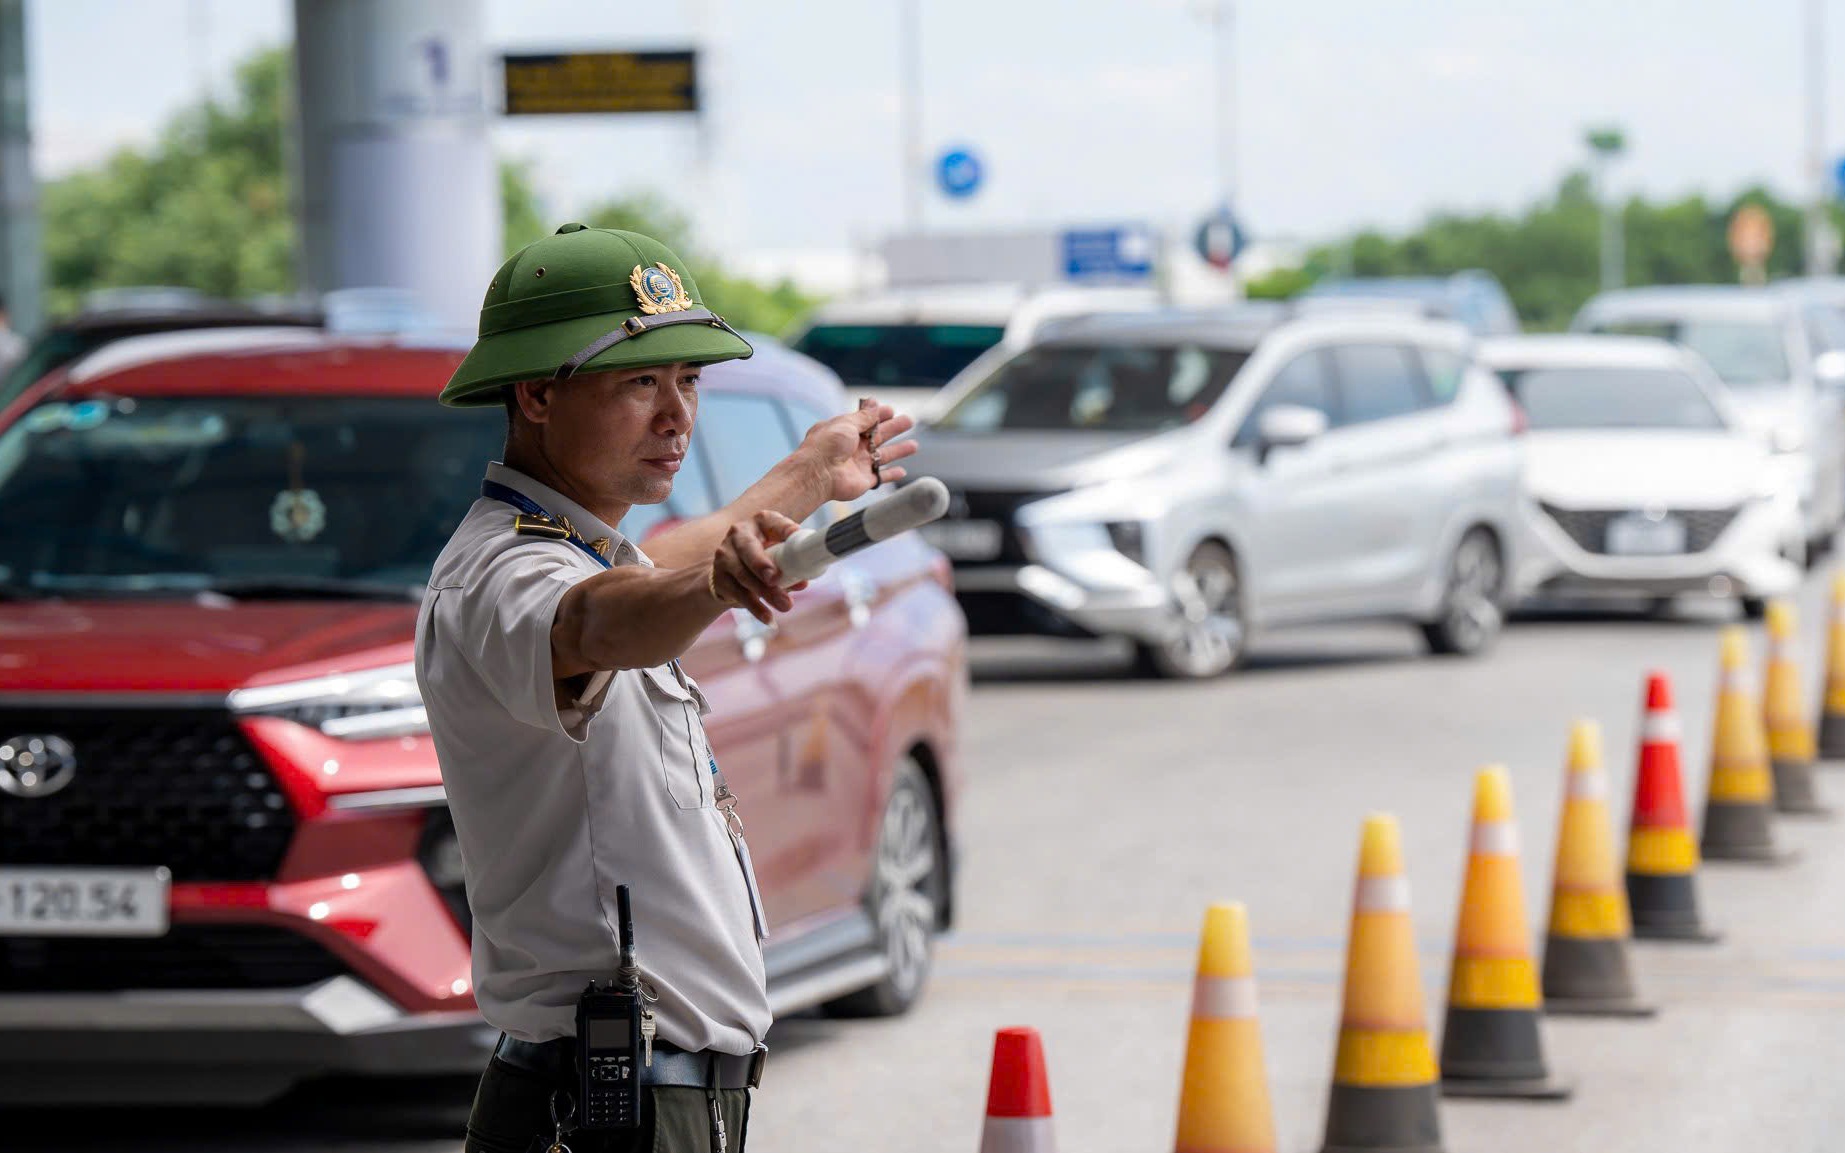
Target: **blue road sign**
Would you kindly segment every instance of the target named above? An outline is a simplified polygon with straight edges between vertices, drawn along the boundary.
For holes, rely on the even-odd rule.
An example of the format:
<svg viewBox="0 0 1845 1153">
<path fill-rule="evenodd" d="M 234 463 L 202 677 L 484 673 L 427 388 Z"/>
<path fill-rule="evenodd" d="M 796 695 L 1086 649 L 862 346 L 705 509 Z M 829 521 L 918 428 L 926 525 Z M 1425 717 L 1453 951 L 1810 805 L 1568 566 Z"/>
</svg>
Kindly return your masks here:
<svg viewBox="0 0 1845 1153">
<path fill-rule="evenodd" d="M 971 196 L 978 190 L 983 178 L 983 167 L 978 157 L 970 150 L 963 148 L 955 148 L 942 153 L 937 164 L 937 181 L 943 193 L 952 198 L 963 199 Z"/>
<path fill-rule="evenodd" d="M 1152 275 L 1156 244 L 1150 231 L 1143 226 L 1122 226 L 1110 228 L 1066 230 L 1061 237 L 1066 277 L 1072 280 L 1144 280 Z"/>
</svg>

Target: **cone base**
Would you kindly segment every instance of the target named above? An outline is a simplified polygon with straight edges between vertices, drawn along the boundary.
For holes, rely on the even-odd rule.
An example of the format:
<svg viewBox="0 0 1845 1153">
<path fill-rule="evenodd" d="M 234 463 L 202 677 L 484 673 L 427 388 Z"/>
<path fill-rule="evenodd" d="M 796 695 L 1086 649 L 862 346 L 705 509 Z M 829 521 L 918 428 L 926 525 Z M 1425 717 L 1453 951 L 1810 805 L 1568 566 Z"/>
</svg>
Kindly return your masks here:
<svg viewBox="0 0 1845 1153">
<path fill-rule="evenodd" d="M 1713 802 L 1706 807 L 1700 851 L 1705 860 L 1739 861 L 1772 864 L 1781 862 L 1781 852 L 1774 842 L 1771 823 L 1772 809 L 1769 803 L 1734 804 Z"/>
<path fill-rule="evenodd" d="M 1845 766 L 1845 715 L 1828 712 L 1821 717 L 1818 734 L 1818 754 L 1821 761 Z"/>
<path fill-rule="evenodd" d="M 1540 1014 L 1537 1007 L 1491 1008 L 1457 1007 L 1451 1004 L 1446 1015 L 1440 1051 L 1440 1072 L 1445 1095 L 1543 1097 L 1550 1094 L 1542 1087 L 1555 1083 L 1544 1056 Z"/>
<path fill-rule="evenodd" d="M 1625 876 L 1631 914 L 1633 936 L 1638 939 L 1669 940 L 1714 943 L 1720 935 L 1702 925 L 1697 902 L 1693 873 L 1648 874 L 1629 871 Z"/>
<path fill-rule="evenodd" d="M 1559 1016 L 1610 1017 L 1627 1018 L 1651 1018 L 1658 1014 L 1658 1006 L 1637 999 L 1615 1000 L 1588 998 L 1553 998 L 1546 996 L 1543 1008 L 1546 1015 Z"/>
<path fill-rule="evenodd" d="M 1511 1080 L 1444 1077 L 1441 1083 L 1442 1094 L 1447 1097 L 1481 1099 L 1495 1098 L 1558 1101 L 1565 1101 L 1573 1094 L 1575 1086 L 1572 1081 L 1551 1076 L 1534 1080 Z"/>
<path fill-rule="evenodd" d="M 1548 1011 L 1554 1003 L 1619 1006 L 1638 1004 L 1638 995 L 1629 958 L 1629 946 L 1626 937 L 1583 938 L 1547 935 L 1541 971 L 1542 1007 Z"/>
<path fill-rule="evenodd" d="M 1723 934 L 1698 924 L 1687 925 L 1671 924 L 1646 925 L 1636 921 L 1633 928 L 1634 938 L 1638 940 L 1706 944 L 1717 944 L 1723 940 Z"/>
<path fill-rule="evenodd" d="M 1775 809 L 1776 813 L 1816 816 L 1830 816 L 1833 810 L 1821 801 L 1817 793 L 1814 776 L 1814 764 L 1810 761 L 1776 761 L 1771 765 L 1775 788 Z"/>
<path fill-rule="evenodd" d="M 1326 1137 L 1321 1153 L 1443 1153 L 1439 1126 L 1437 1087 L 1436 1083 L 1408 1086 L 1373 1087 L 1333 1084 L 1330 1095 Z"/>
</svg>

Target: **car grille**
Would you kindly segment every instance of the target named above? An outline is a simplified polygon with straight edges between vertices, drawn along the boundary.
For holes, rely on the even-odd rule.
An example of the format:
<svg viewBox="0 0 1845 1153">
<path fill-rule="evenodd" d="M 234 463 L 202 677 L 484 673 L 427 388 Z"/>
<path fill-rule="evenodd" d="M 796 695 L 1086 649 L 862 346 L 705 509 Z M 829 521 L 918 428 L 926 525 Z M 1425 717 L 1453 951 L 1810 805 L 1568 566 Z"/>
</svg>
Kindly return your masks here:
<svg viewBox="0 0 1845 1153">
<path fill-rule="evenodd" d="M 1630 509 L 1606 510 L 1569 510 L 1546 505 L 1542 509 L 1572 540 L 1577 546 L 1588 552 L 1602 554 L 1606 552 L 1607 531 L 1610 522 L 1635 511 Z M 1721 509 L 1669 509 L 1668 514 L 1682 520 L 1686 527 L 1686 552 L 1691 553 L 1702 552 L 1710 547 L 1741 511 L 1733 507 Z"/>
<path fill-rule="evenodd" d="M 1019 508 L 1027 504 L 1057 494 L 1051 491 L 964 491 L 957 494 L 958 499 L 951 502 L 951 516 L 959 512 L 958 506 L 964 502 L 966 509 L 965 519 L 995 521 L 1001 526 L 1001 545 L 999 554 L 991 560 L 976 562 L 955 561 L 957 567 L 979 567 L 983 565 L 1014 567 L 1032 563 L 1016 524 L 1016 515 Z"/>
<path fill-rule="evenodd" d="M 52 708 L 0 706 L 0 741 L 18 735 L 57 734 L 74 746 L 77 772 L 69 785 L 50 796 L 23 798 L 0 793 L 0 864 L 168 868 L 175 882 L 266 880 L 277 872 L 294 828 L 294 816 L 276 781 L 227 712 L 214 709 L 114 708 Z"/>
<path fill-rule="evenodd" d="M 108 992 L 126 990 L 259 989 L 296 988 L 348 972 L 340 961 L 316 942 L 279 928 L 244 925 L 176 925 L 159 938 L 0 937 L 0 992 Z"/>
</svg>

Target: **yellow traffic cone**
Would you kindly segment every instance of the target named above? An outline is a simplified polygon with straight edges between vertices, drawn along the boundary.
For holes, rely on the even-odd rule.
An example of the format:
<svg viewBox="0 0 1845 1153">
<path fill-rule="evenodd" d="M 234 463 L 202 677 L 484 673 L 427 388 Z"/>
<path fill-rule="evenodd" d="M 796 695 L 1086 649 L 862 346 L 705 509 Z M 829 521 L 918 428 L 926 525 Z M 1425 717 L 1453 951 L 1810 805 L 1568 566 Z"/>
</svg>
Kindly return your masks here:
<svg viewBox="0 0 1845 1153">
<path fill-rule="evenodd" d="M 1827 762 L 1845 762 L 1845 572 L 1833 576 L 1830 609 L 1828 621 L 1827 674 L 1818 735 L 1818 756 Z"/>
<path fill-rule="evenodd" d="M 1555 858 L 1552 902 L 1541 972 L 1542 1007 L 1549 1014 L 1652 1016 L 1656 1009 L 1639 1001 L 1630 958 L 1631 923 L 1628 901 L 1616 861 L 1612 827 L 1607 806 L 1608 785 L 1603 769 L 1600 725 L 1580 720 L 1571 730 L 1563 805 Z"/>
<path fill-rule="evenodd" d="M 1734 625 L 1723 630 L 1720 647 L 1720 678 L 1701 849 L 1704 859 L 1772 863 L 1783 859 L 1774 841 L 1771 822 L 1774 791 L 1760 707 L 1748 679 L 1748 642 L 1743 628 Z"/>
<path fill-rule="evenodd" d="M 1389 1150 L 1399 1153 L 1441 1153 L 1436 1064 L 1428 1039 L 1407 880 L 1395 817 L 1375 813 L 1364 822 L 1347 957 L 1342 1018 L 1322 1153 Z"/>
<path fill-rule="evenodd" d="M 1777 812 L 1826 816 L 1830 811 L 1817 796 L 1815 781 L 1816 737 L 1803 703 L 1799 670 L 1793 649 L 1796 630 L 1796 613 L 1791 602 L 1777 599 L 1768 605 L 1766 619 L 1769 646 L 1764 681 L 1764 720 L 1774 786 Z"/>
<path fill-rule="evenodd" d="M 1544 1058 L 1540 1022 L 1541 997 L 1525 911 L 1510 779 L 1503 766 L 1490 766 L 1477 773 L 1469 853 L 1462 892 L 1440 1062 L 1443 1092 L 1454 1096 L 1563 1099 L 1571 1088 L 1551 1077 Z"/>
<path fill-rule="evenodd" d="M 1174 1153 L 1275 1153 L 1276 1142 L 1262 1048 L 1246 909 L 1241 903 L 1212 905 L 1207 911 L 1200 943 Z"/>
</svg>

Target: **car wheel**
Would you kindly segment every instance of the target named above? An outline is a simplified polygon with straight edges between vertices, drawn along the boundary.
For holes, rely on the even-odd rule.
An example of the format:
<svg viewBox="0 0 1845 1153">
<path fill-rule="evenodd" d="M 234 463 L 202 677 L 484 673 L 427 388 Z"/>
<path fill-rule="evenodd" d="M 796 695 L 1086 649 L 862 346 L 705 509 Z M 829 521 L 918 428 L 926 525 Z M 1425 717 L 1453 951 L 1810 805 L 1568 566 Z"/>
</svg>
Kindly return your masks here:
<svg viewBox="0 0 1845 1153">
<path fill-rule="evenodd" d="M 933 943 L 947 893 L 940 819 L 932 793 L 918 763 L 906 755 L 899 765 L 878 831 L 871 884 L 865 903 L 878 933 L 879 947 L 889 965 L 885 977 L 875 984 L 825 1004 L 824 1011 L 838 1017 L 892 1017 L 906 1012 L 920 996 L 932 966 Z"/>
<path fill-rule="evenodd" d="M 1757 621 L 1763 619 L 1766 613 L 1767 602 L 1764 598 L 1745 596 L 1740 599 L 1740 605 L 1744 615 L 1748 620 Z"/>
<path fill-rule="evenodd" d="M 1173 577 L 1172 591 L 1181 616 L 1178 634 L 1163 643 L 1136 646 L 1139 659 L 1144 670 L 1159 676 L 1178 679 L 1210 679 L 1233 668 L 1243 656 L 1246 634 L 1236 561 L 1227 547 L 1208 540 L 1195 548 L 1182 571 Z"/>
<path fill-rule="evenodd" d="M 1504 580 L 1504 567 L 1498 544 L 1488 531 L 1477 527 L 1465 534 L 1452 555 L 1441 616 L 1420 626 L 1430 650 L 1438 654 L 1472 656 L 1487 650 L 1498 636 L 1504 620 L 1500 602 Z"/>
</svg>

